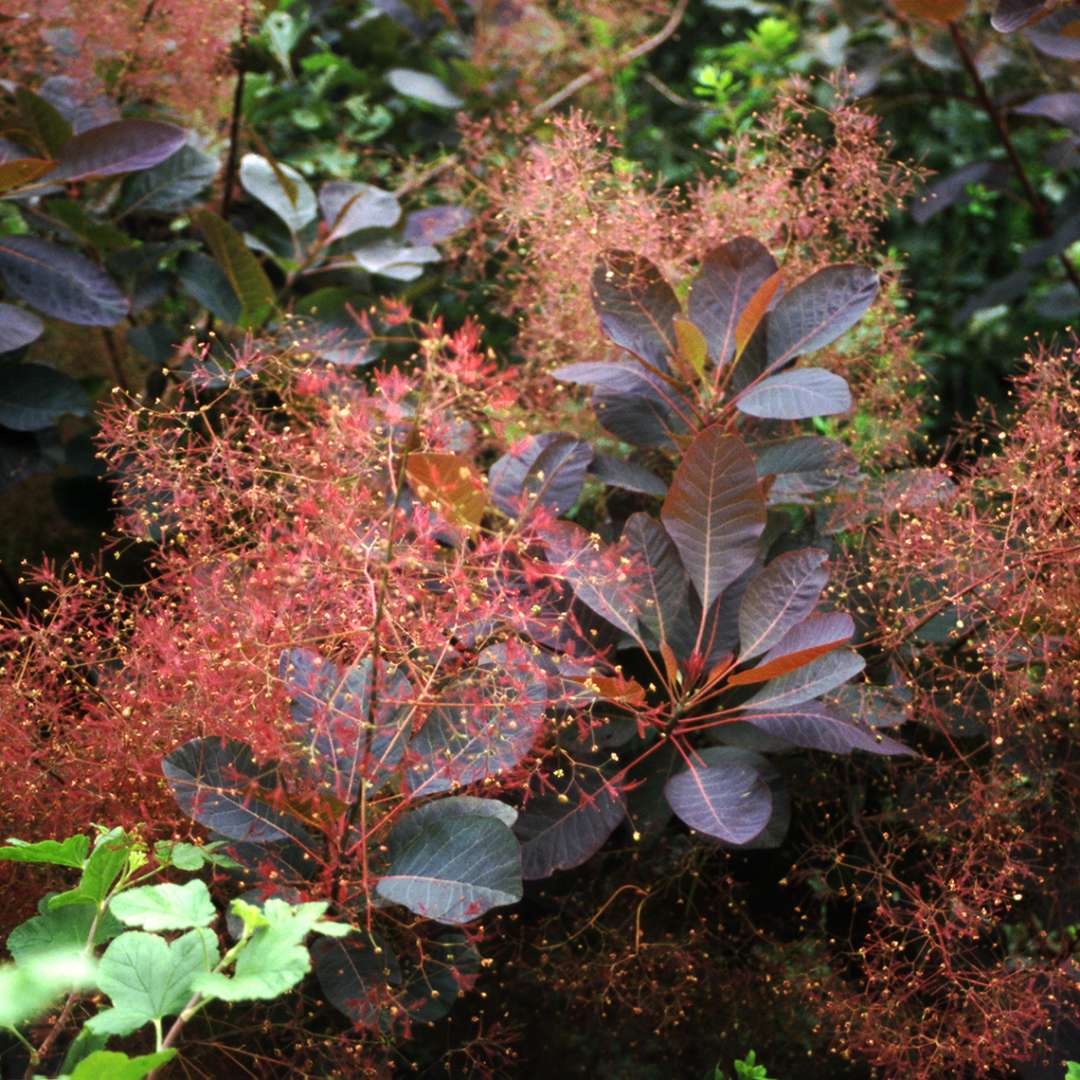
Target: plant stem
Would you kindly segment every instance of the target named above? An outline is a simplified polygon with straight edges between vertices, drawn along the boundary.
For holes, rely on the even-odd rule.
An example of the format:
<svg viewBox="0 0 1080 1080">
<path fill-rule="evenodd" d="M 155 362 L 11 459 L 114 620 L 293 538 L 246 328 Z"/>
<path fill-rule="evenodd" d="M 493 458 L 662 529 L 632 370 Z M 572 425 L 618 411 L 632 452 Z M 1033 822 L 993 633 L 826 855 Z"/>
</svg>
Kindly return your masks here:
<svg viewBox="0 0 1080 1080">
<path fill-rule="evenodd" d="M 229 145 L 224 174 L 221 208 L 222 217 L 226 219 L 231 208 L 238 166 L 239 142 L 239 132 L 246 76 L 246 59 L 245 54 L 249 33 L 249 11 L 246 2 L 241 12 L 240 34 L 236 55 L 237 78 L 234 90 L 229 127 Z"/>
<path fill-rule="evenodd" d="M 1035 188 L 1012 140 L 1003 116 L 994 103 L 980 74 L 972 52 L 959 27 L 955 22 L 949 22 L 950 36 L 973 83 L 978 102 L 994 126 L 1013 170 L 1035 217 L 1038 230 L 1045 238 L 1053 233 L 1053 221 L 1044 201 Z M 1080 293 L 1080 275 L 1064 252 L 1059 252 L 1057 257 L 1074 288 Z"/>
<path fill-rule="evenodd" d="M 533 108 L 530 113 L 534 119 L 542 118 L 580 90 L 626 66 L 657 48 L 672 36 L 678 28 L 686 12 L 688 0 L 677 0 L 667 20 L 660 30 L 634 47 L 616 57 L 609 66 L 597 65 L 573 79 L 558 91 Z"/>
</svg>

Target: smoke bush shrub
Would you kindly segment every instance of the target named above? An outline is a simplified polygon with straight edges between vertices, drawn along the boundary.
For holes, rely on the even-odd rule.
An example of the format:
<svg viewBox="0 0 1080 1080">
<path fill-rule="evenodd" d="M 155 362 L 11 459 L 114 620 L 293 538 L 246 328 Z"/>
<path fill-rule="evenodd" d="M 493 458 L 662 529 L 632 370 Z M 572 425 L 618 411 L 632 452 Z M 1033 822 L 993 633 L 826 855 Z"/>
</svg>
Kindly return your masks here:
<svg viewBox="0 0 1080 1080">
<path fill-rule="evenodd" d="M 215 364 L 206 386 L 145 407 L 120 401 L 102 416 L 106 461 L 119 480 L 120 519 L 128 542 L 148 544 L 147 581 L 126 586 L 86 567 L 37 574 L 48 604 L 7 627 L 3 711 L 19 756 L 7 811 L 12 830 L 48 830 L 72 814 L 183 827 L 161 784 L 158 761 L 179 809 L 226 840 L 260 892 L 316 897 L 365 929 L 364 939 L 320 946 L 314 964 L 326 997 L 360 1026 L 401 1033 L 442 1016 L 479 968 L 475 931 L 467 928 L 489 910 L 519 901 L 526 881 L 580 865 L 627 819 L 634 840 L 662 828 L 672 812 L 692 829 L 736 848 L 779 844 L 791 814 L 782 772 L 759 751 L 778 745 L 902 754 L 906 749 L 817 700 L 861 671 L 846 615 L 817 612 L 828 553 L 794 545 L 777 518 L 768 529 L 767 486 L 729 410 L 686 437 L 659 516 L 633 514 L 615 545 L 560 517 L 577 505 L 593 450 L 569 435 L 499 458 L 487 483 L 476 463 L 489 453 L 512 397 L 512 373 L 495 370 L 474 323 L 448 335 L 439 324 L 413 325 L 402 308 L 387 304 L 382 321 L 412 335 L 412 357 L 375 375 L 370 389 L 337 370 L 248 348 L 225 381 Z M 874 297 L 874 281 L 856 268 L 823 271 L 856 287 L 838 309 L 811 279 L 768 312 L 756 288 L 724 292 L 706 267 L 690 312 L 708 331 L 718 374 L 760 329 L 779 350 L 751 385 L 849 328 Z M 610 279 L 598 270 L 598 309 L 614 341 L 653 326 L 633 348 L 666 367 L 670 332 L 649 305 L 659 292 L 671 317 L 675 297 L 654 279 L 642 305 L 636 277 Z M 743 237 L 733 247 L 759 262 L 769 254 Z M 734 333 L 736 347 L 716 347 L 718 326 Z M 803 331 L 788 342 L 794 303 Z M 771 736 L 767 747 L 747 738 L 756 728 Z M 777 415 L 786 423 L 806 412 L 785 407 Z"/>
</svg>

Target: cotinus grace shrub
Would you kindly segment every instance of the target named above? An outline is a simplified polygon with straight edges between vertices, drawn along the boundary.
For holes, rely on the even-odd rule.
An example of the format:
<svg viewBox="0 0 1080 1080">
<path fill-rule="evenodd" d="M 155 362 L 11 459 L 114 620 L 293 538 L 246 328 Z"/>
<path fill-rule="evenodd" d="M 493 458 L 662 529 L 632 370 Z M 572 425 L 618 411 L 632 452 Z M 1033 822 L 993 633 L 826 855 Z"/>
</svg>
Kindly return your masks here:
<svg viewBox="0 0 1080 1080">
<path fill-rule="evenodd" d="M 771 508 L 835 482 L 835 445 L 782 439 L 795 419 L 848 407 L 841 378 L 792 363 L 850 328 L 874 298 L 874 275 L 858 267 L 832 267 L 782 293 L 776 266 L 762 245 L 741 237 L 709 257 L 692 287 L 689 319 L 651 266 L 617 252 L 596 273 L 596 302 L 606 333 L 634 357 L 562 372 L 597 388 L 608 411 L 675 458 L 670 481 L 563 434 L 534 438 L 485 467 L 512 396 L 513 373 L 495 370 L 472 323 L 449 335 L 439 325 L 415 326 L 413 355 L 362 385 L 350 374 L 249 348 L 232 379 L 215 378 L 149 407 L 121 401 L 104 414 L 104 456 L 117 481 L 124 543 L 145 546 L 147 580 L 127 586 L 87 567 L 38 572 L 45 606 L 6 625 L 2 710 L 10 767 L 9 831 L 48 833 L 73 814 L 184 829 L 189 818 L 227 844 L 255 895 L 322 899 L 362 933 L 317 943 L 313 962 L 324 996 L 360 1026 L 388 1031 L 439 1018 L 480 970 L 481 917 L 522 899 L 526 882 L 582 865 L 623 825 L 634 843 L 672 819 L 722 845 L 749 848 L 778 844 L 792 814 L 782 768 L 765 754 L 778 747 L 902 754 L 906 748 L 824 700 L 862 671 L 847 614 L 819 606 L 828 578 L 828 550 L 800 543 Z M 613 540 L 575 523 L 589 473 L 663 505 L 633 513 Z M 413 326 L 397 306 L 387 320 Z"/>
</svg>

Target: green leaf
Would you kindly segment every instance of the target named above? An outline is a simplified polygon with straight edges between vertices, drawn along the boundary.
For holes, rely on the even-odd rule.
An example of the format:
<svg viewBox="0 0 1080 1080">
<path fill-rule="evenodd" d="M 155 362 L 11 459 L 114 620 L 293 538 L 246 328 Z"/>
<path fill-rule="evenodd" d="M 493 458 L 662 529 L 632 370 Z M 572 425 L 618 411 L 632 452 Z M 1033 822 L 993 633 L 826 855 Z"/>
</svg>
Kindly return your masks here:
<svg viewBox="0 0 1080 1080">
<path fill-rule="evenodd" d="M 238 869 L 241 865 L 221 850 L 225 845 L 225 841 L 217 841 L 201 846 L 188 843 L 166 841 L 155 844 L 155 856 L 160 862 L 169 864 L 180 870 L 194 872 L 201 870 L 206 863 L 226 869 Z"/>
<path fill-rule="evenodd" d="M 110 902 L 110 909 L 115 917 L 125 924 L 137 926 L 149 931 L 179 930 L 208 926 L 216 917 L 216 911 L 204 882 L 196 879 L 181 885 L 169 883 L 134 888 L 119 894 Z"/>
<path fill-rule="evenodd" d="M 177 1053 L 176 1049 L 170 1048 L 165 1050 L 132 1058 L 121 1052 L 98 1050 L 82 1061 L 71 1075 L 69 1080 L 140 1080 L 148 1075 L 155 1069 L 170 1062 Z"/>
<path fill-rule="evenodd" d="M 273 308 L 275 299 L 273 287 L 261 265 L 237 231 L 223 219 L 209 210 L 200 210 L 192 216 L 195 223 L 202 232 L 213 255 L 225 273 L 242 305 L 242 312 L 237 324 L 243 328 L 256 329 L 265 321 Z"/>
<path fill-rule="evenodd" d="M 248 153 L 242 158 L 239 174 L 241 184 L 247 192 L 277 215 L 294 235 L 317 217 L 318 209 L 315 194 L 297 170 L 290 166 L 273 162 L 256 154 Z"/>
<path fill-rule="evenodd" d="M 23 87 L 18 87 L 15 92 L 15 98 L 22 121 L 26 124 L 26 132 L 49 157 L 55 158 L 72 137 L 72 128 L 55 107 L 43 98 Z M 19 131 L 10 137 L 18 139 Z"/>
<path fill-rule="evenodd" d="M 30 843 L 11 837 L 4 842 L 7 846 L 0 848 L 0 861 L 7 861 L 45 863 L 81 869 L 89 852 L 90 842 L 86 835 L 77 835 L 62 841 L 48 840 L 35 843 Z"/>
<path fill-rule="evenodd" d="M 89 904 L 71 904 L 33 917 L 16 926 L 9 935 L 6 942 L 8 950 L 17 963 L 21 965 L 32 959 L 60 949 L 80 950 L 85 948 L 97 911 L 97 907 Z M 114 917 L 106 912 L 98 921 L 94 936 L 94 945 L 104 945 L 123 929 Z"/>
<path fill-rule="evenodd" d="M 156 935 L 140 931 L 130 931 L 122 934 L 109 945 L 101 959 L 98 974 L 98 987 L 111 998 L 113 1007 L 97 1014 L 86 1023 L 93 1032 L 120 1035 L 130 1034 L 145 1024 L 180 1012 L 191 996 L 196 977 L 206 974 L 219 962 L 217 937 L 209 929 L 199 928 L 190 931 L 172 943 Z"/>
<path fill-rule="evenodd" d="M 83 1060 L 92 1054 L 105 1048 L 108 1040 L 108 1035 L 95 1034 L 84 1027 L 70 1044 L 59 1071 L 62 1076 L 72 1073 Z"/>
<path fill-rule="evenodd" d="M 193 981 L 193 988 L 206 995 L 233 1002 L 274 998 L 290 989 L 302 980 L 312 966 L 310 956 L 303 942 L 312 931 L 340 937 L 351 929 L 322 919 L 328 906 L 324 901 L 293 905 L 277 898 L 269 898 L 261 910 L 241 901 L 233 901 L 233 911 L 245 920 L 245 933 L 255 926 L 251 937 L 238 956 L 232 977 L 216 971 L 202 974 Z"/>
<path fill-rule="evenodd" d="M 84 867 L 81 880 L 75 888 L 51 898 L 48 903 L 48 909 L 52 911 L 71 904 L 93 903 L 101 905 L 116 879 L 127 863 L 133 842 L 121 828 L 117 828 L 99 837 Z"/>
<path fill-rule="evenodd" d="M 60 994 L 94 985 L 94 963 L 80 951 L 60 950 L 31 958 L 25 965 L 0 967 L 0 1028 L 13 1028 L 45 1011 Z"/>
<path fill-rule="evenodd" d="M 387 872 L 379 882 L 375 891 L 384 899 L 400 904 L 416 914 L 449 924 L 461 924 L 471 921 L 494 907 L 516 903 L 522 897 L 521 856 L 517 840 L 504 822 L 495 817 L 449 815 L 442 819 L 428 821 L 393 858 Z"/>
</svg>

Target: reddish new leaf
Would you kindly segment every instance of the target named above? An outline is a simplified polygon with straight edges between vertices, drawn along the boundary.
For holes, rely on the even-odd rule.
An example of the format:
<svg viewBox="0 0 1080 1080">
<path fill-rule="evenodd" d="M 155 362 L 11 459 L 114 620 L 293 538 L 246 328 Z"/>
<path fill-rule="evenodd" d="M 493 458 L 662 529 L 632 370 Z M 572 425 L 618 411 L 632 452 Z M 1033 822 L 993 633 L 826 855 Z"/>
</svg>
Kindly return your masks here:
<svg viewBox="0 0 1080 1080">
<path fill-rule="evenodd" d="M 738 320 L 735 332 L 736 356 L 741 355 L 768 312 L 783 284 L 782 272 L 778 271 L 765 280 L 750 299 Z"/>
<path fill-rule="evenodd" d="M 966 0 L 893 0 L 895 7 L 903 13 L 944 25 L 963 17 L 966 7 Z"/>
<path fill-rule="evenodd" d="M 779 641 L 755 667 L 732 676 L 728 681 L 729 685 L 745 685 L 763 682 L 788 674 L 848 642 L 854 634 L 854 623 L 847 613 L 825 613 L 813 616 L 790 628 Z"/>
<path fill-rule="evenodd" d="M 828 653 L 795 670 L 774 679 L 761 688 L 745 705 L 748 710 L 759 711 L 764 708 L 779 709 L 809 701 L 845 683 L 864 669 L 866 663 L 859 654 L 849 650 Z"/>
<path fill-rule="evenodd" d="M 5 192 L 30 183 L 54 169 L 58 163 L 54 160 L 41 158 L 25 158 L 0 162 L 0 192 Z"/>
<path fill-rule="evenodd" d="M 765 501 L 759 489 L 753 456 L 739 438 L 725 434 L 718 425 L 701 432 L 688 449 L 675 474 L 661 512 L 663 522 L 675 544 L 706 611 L 723 590 L 752 564 L 766 520 Z"/>
<path fill-rule="evenodd" d="M 435 508 L 453 523 L 470 527 L 478 527 L 488 506 L 486 486 L 482 477 L 469 459 L 457 454 L 436 452 L 414 452 L 408 457 L 405 468 L 408 479 L 418 497 Z"/>
</svg>

